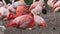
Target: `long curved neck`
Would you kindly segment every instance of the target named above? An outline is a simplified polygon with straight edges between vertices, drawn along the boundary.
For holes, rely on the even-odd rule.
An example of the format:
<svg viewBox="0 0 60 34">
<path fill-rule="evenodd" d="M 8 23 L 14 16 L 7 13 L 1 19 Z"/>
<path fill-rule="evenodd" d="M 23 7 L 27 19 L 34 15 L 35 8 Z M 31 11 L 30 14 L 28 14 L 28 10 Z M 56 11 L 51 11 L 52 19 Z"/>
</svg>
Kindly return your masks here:
<svg viewBox="0 0 60 34">
<path fill-rule="evenodd" d="M 31 12 L 29 15 L 34 18 L 34 16 Z"/>
<path fill-rule="evenodd" d="M 18 1 L 25 2 L 24 0 L 20 0 Z"/>
</svg>

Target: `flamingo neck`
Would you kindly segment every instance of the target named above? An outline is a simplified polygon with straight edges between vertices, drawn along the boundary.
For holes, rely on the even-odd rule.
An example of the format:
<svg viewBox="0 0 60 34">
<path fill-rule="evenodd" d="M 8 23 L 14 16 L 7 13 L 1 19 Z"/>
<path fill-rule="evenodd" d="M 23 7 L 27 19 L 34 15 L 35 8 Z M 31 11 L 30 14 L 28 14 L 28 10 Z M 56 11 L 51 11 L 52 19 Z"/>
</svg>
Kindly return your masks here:
<svg viewBox="0 0 60 34">
<path fill-rule="evenodd" d="M 34 18 L 34 16 L 31 12 L 29 15 Z"/>
</svg>

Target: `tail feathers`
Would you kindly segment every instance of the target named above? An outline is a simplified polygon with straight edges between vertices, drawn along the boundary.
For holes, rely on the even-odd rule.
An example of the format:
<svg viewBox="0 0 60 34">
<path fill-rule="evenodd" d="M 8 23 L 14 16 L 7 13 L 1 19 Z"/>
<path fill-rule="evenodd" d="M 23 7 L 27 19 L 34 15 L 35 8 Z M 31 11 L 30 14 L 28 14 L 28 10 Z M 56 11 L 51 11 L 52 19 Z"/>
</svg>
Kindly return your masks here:
<svg viewBox="0 0 60 34">
<path fill-rule="evenodd" d="M 16 23 L 10 22 L 12 23 L 9 23 L 5 26 L 8 28 L 12 28 L 10 27 L 16 26 Z"/>
<path fill-rule="evenodd" d="M 45 31 L 47 24 L 44 22 L 43 22 L 39 25 L 42 26 L 44 29 Z"/>
</svg>

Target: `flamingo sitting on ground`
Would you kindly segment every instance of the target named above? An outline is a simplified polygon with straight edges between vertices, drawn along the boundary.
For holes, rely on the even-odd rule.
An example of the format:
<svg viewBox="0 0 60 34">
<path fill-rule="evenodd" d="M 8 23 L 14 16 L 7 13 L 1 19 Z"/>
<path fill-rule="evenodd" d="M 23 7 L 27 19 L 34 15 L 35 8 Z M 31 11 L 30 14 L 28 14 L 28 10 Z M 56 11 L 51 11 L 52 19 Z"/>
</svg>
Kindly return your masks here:
<svg viewBox="0 0 60 34">
<path fill-rule="evenodd" d="M 42 7 L 38 5 L 38 6 L 34 8 L 36 9 L 32 9 L 31 12 L 33 13 L 35 22 L 37 24 L 40 26 L 42 26 L 45 30 L 46 26 L 46 23 L 44 19 L 40 16 L 39 15 L 42 11 L 43 8 Z"/>
<path fill-rule="evenodd" d="M 24 15 L 16 17 L 14 20 L 6 25 L 8 28 L 11 27 L 16 27 L 22 29 L 23 29 L 27 28 L 32 29 L 32 28 L 35 24 L 34 25 L 34 20 L 32 16 L 32 14 L 28 15 Z"/>
<path fill-rule="evenodd" d="M 45 23 L 44 19 L 39 16 L 36 15 L 34 11 L 31 11 L 31 13 L 29 15 L 22 15 L 22 16 L 19 16 L 14 19 L 12 22 L 9 23 L 6 25 L 7 28 L 9 28 L 9 27 L 17 27 L 21 29 L 24 29 L 24 28 L 29 28 L 29 30 L 32 30 L 32 29 L 37 23 L 39 26 L 42 26 L 44 29 L 46 28 L 46 23 Z M 38 15 L 38 12 L 37 12 Z M 37 18 L 38 18 L 38 19 Z M 37 19 L 37 20 L 36 20 Z M 35 23 L 36 22 L 36 23 Z"/>
</svg>

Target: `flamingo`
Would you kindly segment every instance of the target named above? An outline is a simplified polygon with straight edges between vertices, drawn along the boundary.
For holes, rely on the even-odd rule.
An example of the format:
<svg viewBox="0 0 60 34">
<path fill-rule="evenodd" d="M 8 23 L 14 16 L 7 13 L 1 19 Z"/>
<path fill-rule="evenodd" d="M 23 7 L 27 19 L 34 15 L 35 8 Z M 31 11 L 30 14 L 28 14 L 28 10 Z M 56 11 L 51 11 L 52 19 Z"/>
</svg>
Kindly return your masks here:
<svg viewBox="0 0 60 34">
<path fill-rule="evenodd" d="M 59 7 L 59 0 L 52 0 L 50 1 L 48 0 L 48 4 L 51 8 L 52 7 L 53 12 L 55 20 L 54 26 L 56 23 L 56 19 L 55 12 L 60 9 L 59 8 L 58 5 Z M 55 27 L 52 28 L 55 29 Z"/>
<path fill-rule="evenodd" d="M 60 8 L 60 1 L 58 1 L 54 4 L 53 8 L 53 12 L 56 13 Z M 56 25 L 56 19 L 54 24 L 55 25 Z M 55 31 L 55 27 L 53 28 Z M 56 17 L 55 16 L 55 18 L 56 18 Z"/>
<path fill-rule="evenodd" d="M 9 27 L 14 27 L 12 26 L 17 27 L 21 29 L 26 29 L 24 28 L 29 27 L 29 29 L 33 29 L 32 28 L 35 24 L 34 23 L 34 19 L 32 18 L 32 14 L 28 15 L 24 15 L 16 17 L 14 20 L 6 25 L 9 29 Z"/>
<path fill-rule="evenodd" d="M 31 12 L 33 13 L 35 22 L 36 24 L 41 25 L 45 30 L 46 26 L 46 23 L 44 19 L 40 16 L 39 15 L 42 11 L 43 8 L 39 5 L 36 7 L 34 8 L 36 9 L 32 9 Z"/>
<path fill-rule="evenodd" d="M 6 26 L 8 29 L 9 27 L 18 27 L 23 29 L 23 28 L 26 28 L 28 26 L 29 27 L 29 30 L 32 30 L 32 28 L 36 25 L 36 23 L 40 26 L 42 26 L 45 29 L 46 28 L 46 23 L 45 23 L 44 19 L 39 16 L 36 15 L 39 14 L 39 11 L 36 14 L 35 11 L 31 11 L 31 13 L 27 15 L 22 15 L 22 16 L 19 16 L 15 18 L 13 21 L 7 24 Z M 35 23 L 35 22 L 37 22 Z M 37 18 L 38 18 L 38 19 Z M 37 20 L 36 19 L 37 19 Z M 38 21 L 39 20 L 39 21 Z"/>
<path fill-rule="evenodd" d="M 58 1 L 54 4 L 53 9 L 54 13 L 55 12 L 59 10 L 60 8 L 60 1 Z"/>
<path fill-rule="evenodd" d="M 34 9 L 37 5 L 41 5 L 39 6 L 43 7 L 42 12 L 44 14 L 46 14 L 46 10 L 44 4 L 44 0 L 40 0 L 35 2 L 35 0 L 34 0 L 32 5 L 30 6 L 29 10 L 30 10 Z"/>
<path fill-rule="evenodd" d="M 44 8 L 43 4 L 44 6 L 44 0 L 40 0 L 38 1 L 37 1 L 32 4 L 31 5 L 29 9 L 30 10 L 34 9 L 37 5 L 39 5 L 43 7 Z"/>
<path fill-rule="evenodd" d="M 48 0 L 47 3 L 49 7 L 49 9 L 53 7 L 54 5 L 58 0 Z M 50 10 L 49 11 L 50 13 Z"/>
</svg>

